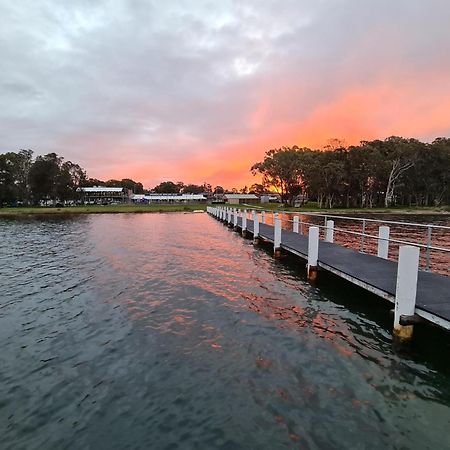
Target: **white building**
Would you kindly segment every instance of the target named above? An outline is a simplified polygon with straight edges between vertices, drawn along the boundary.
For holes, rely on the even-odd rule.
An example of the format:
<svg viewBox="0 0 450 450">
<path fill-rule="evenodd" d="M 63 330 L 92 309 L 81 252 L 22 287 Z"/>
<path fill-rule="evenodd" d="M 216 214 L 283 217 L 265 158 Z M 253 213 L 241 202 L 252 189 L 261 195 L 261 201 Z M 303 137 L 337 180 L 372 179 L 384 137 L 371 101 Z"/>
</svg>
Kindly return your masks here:
<svg viewBox="0 0 450 450">
<path fill-rule="evenodd" d="M 129 200 L 131 192 L 127 188 L 119 187 L 96 186 L 92 187 L 82 187 L 77 190 L 82 192 L 84 202 L 90 204 L 103 204 L 119 202 L 121 203 L 125 203 Z"/>
<path fill-rule="evenodd" d="M 230 204 L 256 204 L 260 203 L 260 201 L 259 197 L 254 194 L 230 194 L 226 193 L 228 194 L 224 194 L 224 201 Z"/>
<path fill-rule="evenodd" d="M 135 203 L 203 203 L 207 201 L 207 197 L 202 194 L 169 194 L 165 193 L 157 194 L 151 193 L 146 195 L 142 194 L 134 194 L 130 199 Z"/>
</svg>

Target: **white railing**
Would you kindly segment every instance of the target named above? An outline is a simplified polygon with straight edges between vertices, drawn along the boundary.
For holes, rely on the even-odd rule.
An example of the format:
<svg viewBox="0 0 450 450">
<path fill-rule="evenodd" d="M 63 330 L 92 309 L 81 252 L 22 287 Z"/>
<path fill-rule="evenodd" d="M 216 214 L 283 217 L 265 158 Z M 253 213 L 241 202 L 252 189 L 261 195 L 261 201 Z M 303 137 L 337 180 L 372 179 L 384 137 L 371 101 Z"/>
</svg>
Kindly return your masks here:
<svg viewBox="0 0 450 450">
<path fill-rule="evenodd" d="M 300 234 L 306 234 L 309 227 L 315 226 L 322 230 L 326 242 L 334 242 L 334 234 L 359 237 L 359 251 L 365 254 L 368 240 L 377 241 L 377 255 L 386 259 L 389 257 L 390 244 L 403 245 L 412 245 L 424 250 L 421 256 L 424 260 L 424 271 L 431 271 L 431 252 L 450 254 L 450 248 L 438 245 L 433 245 L 433 233 L 448 233 L 448 239 L 450 243 L 450 226 L 378 219 L 314 213 L 310 212 L 299 212 L 266 210 L 252 205 L 246 205 L 253 209 L 249 211 L 245 210 L 246 217 L 253 220 L 253 211 L 258 212 L 260 217 L 260 223 L 270 223 L 275 224 L 275 218 L 279 218 L 282 224 L 289 224 L 287 228 Z M 390 236 L 390 226 L 400 227 L 404 230 L 412 229 L 426 230 L 425 242 L 403 238 L 395 238 Z M 360 232 L 335 226 L 335 221 L 354 222 L 361 226 Z M 372 234 L 367 230 L 368 224 L 378 224 L 378 234 Z M 323 225 L 309 221 L 301 220 L 305 217 L 325 220 Z M 443 269 L 448 270 L 448 267 Z"/>
</svg>

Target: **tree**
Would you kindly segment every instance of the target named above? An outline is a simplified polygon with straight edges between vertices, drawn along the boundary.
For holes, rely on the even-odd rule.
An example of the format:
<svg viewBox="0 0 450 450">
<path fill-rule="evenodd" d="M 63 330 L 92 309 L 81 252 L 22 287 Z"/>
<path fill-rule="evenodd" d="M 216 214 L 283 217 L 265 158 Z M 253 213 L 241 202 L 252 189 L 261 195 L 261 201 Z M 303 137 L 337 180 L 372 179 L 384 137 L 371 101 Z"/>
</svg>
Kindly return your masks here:
<svg viewBox="0 0 450 450">
<path fill-rule="evenodd" d="M 119 183 L 119 186 L 131 190 L 133 193 L 138 194 L 143 194 L 144 190 L 142 183 L 138 182 L 135 181 L 131 179 L 125 178 L 126 179 L 122 179 Z"/>
<path fill-rule="evenodd" d="M 212 188 L 211 184 L 204 182 L 202 186 L 202 192 L 205 193 L 212 193 Z"/>
<path fill-rule="evenodd" d="M 29 181 L 33 199 L 36 204 L 43 199 L 50 199 L 56 202 L 58 191 L 58 177 L 60 174 L 60 169 L 62 162 L 62 158 L 58 157 L 56 153 L 50 153 L 43 156 L 38 156 L 30 169 L 29 176 Z"/>
<path fill-rule="evenodd" d="M 32 162 L 32 156 L 33 152 L 30 150 L 20 150 L 18 153 L 10 152 L 0 155 L 0 206 L 4 203 L 14 203 L 18 201 L 27 203 L 29 198 L 29 187 L 28 182 L 29 172 Z"/>
<path fill-rule="evenodd" d="M 61 163 L 59 173 L 56 178 L 56 184 L 57 198 L 61 201 L 72 200 L 80 196 L 78 189 L 82 186 L 84 181 L 86 178 L 86 172 L 77 164 L 72 163 L 71 161 Z"/>
<path fill-rule="evenodd" d="M 204 191 L 204 186 L 202 185 L 189 184 L 183 187 L 183 193 L 198 194 L 203 193 Z"/>
<path fill-rule="evenodd" d="M 0 157 L 0 207 L 11 203 L 15 200 L 16 196 L 14 180 L 14 177 L 8 154 L 1 154 Z"/>
<path fill-rule="evenodd" d="M 184 184 L 179 182 L 175 183 L 171 181 L 165 181 L 154 187 L 154 192 L 159 193 L 179 193 L 180 191 L 184 186 Z"/>
<path fill-rule="evenodd" d="M 263 184 L 255 183 L 249 187 L 249 193 L 252 193 L 257 195 L 261 195 L 265 193 L 266 191 L 266 190 Z"/>
<path fill-rule="evenodd" d="M 268 189 L 274 188 L 281 196 L 282 202 L 287 202 L 292 205 L 296 195 L 301 192 L 302 186 L 301 154 L 307 150 L 295 146 L 291 148 L 284 147 L 267 151 L 263 161 L 255 164 L 250 168 L 254 176 L 259 172 L 263 177 L 263 185 Z"/>
</svg>

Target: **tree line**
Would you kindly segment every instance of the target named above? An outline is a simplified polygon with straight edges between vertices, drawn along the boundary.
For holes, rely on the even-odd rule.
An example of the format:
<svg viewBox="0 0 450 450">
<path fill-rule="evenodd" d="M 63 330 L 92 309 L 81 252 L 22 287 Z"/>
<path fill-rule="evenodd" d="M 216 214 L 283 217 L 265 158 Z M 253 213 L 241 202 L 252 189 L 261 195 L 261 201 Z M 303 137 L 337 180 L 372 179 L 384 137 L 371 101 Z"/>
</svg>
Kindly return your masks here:
<svg viewBox="0 0 450 450">
<path fill-rule="evenodd" d="M 387 207 L 396 205 L 413 206 L 435 206 L 448 205 L 450 201 L 450 138 L 437 138 L 431 143 L 425 143 L 415 139 L 392 136 L 383 140 L 361 141 L 359 145 L 345 147 L 341 141 L 333 140 L 322 150 L 317 150 L 295 146 L 268 150 L 265 154 L 264 160 L 253 165 L 250 169 L 254 175 L 261 173 L 264 189 L 275 189 L 281 196 L 283 202 L 291 205 L 297 202 L 316 201 L 319 207 Z"/>
<path fill-rule="evenodd" d="M 64 159 L 55 153 L 51 153 L 33 158 L 33 150 L 21 150 L 17 152 L 8 152 L 0 155 L 0 206 L 15 205 L 38 205 L 41 201 L 64 202 L 70 200 L 81 200 L 83 194 L 79 191 L 79 187 L 98 186 L 118 186 L 130 189 L 136 193 L 143 193 L 143 188 L 142 184 L 129 179 L 103 181 L 87 177 L 86 172 L 80 165 Z"/>
</svg>

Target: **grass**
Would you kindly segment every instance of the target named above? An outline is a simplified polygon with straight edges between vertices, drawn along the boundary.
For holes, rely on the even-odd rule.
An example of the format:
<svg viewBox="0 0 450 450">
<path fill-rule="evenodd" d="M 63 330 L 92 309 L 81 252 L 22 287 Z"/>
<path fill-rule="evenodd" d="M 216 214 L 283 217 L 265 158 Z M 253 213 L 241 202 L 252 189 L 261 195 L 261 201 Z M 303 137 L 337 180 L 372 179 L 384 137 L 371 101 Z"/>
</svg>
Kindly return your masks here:
<svg viewBox="0 0 450 450">
<path fill-rule="evenodd" d="M 55 207 L 27 207 L 5 208 L 0 208 L 0 216 L 42 215 L 53 214 L 96 214 L 129 213 L 155 213 L 178 212 L 191 212 L 195 210 L 206 210 L 206 204 L 174 204 L 172 205 L 107 205 L 103 206 L 99 205 L 72 206 L 59 208 Z"/>
<path fill-rule="evenodd" d="M 164 205 L 108 205 L 102 206 L 98 205 L 80 206 L 75 206 L 59 208 L 53 207 L 30 207 L 0 208 L 0 216 L 42 215 L 51 214 L 58 214 L 62 215 L 75 214 L 145 213 L 191 212 L 195 210 L 206 210 L 207 204 L 166 204 Z M 266 203 L 258 205 L 228 205 L 242 209 L 263 209 L 277 211 L 312 212 L 327 214 L 370 214 L 374 213 L 391 214 L 428 214 L 432 215 L 441 214 L 450 214 L 450 210 L 449 206 L 439 207 L 415 207 L 411 208 L 405 207 L 379 208 L 347 208 L 319 209 L 315 203 L 309 203 L 300 208 L 289 207 L 274 203 Z"/>
</svg>

